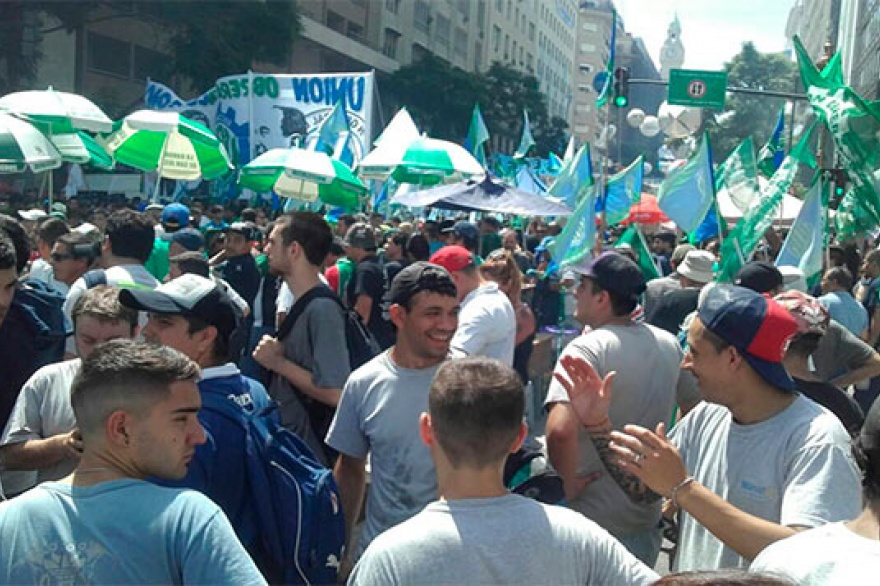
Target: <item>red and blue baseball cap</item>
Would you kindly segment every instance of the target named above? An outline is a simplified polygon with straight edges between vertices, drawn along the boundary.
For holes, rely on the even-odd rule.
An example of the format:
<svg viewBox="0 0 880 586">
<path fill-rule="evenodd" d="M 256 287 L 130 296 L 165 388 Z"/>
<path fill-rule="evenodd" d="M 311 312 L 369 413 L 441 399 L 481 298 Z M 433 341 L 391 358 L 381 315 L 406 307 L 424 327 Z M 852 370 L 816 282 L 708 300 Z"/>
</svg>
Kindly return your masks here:
<svg viewBox="0 0 880 586">
<path fill-rule="evenodd" d="M 797 331 L 797 324 L 787 309 L 775 301 L 748 288 L 731 285 L 719 285 L 711 288 L 698 310 L 698 316 L 704 327 L 739 350 L 746 362 L 768 383 L 783 390 L 794 390 L 794 382 L 781 364 L 789 341 Z"/>
</svg>

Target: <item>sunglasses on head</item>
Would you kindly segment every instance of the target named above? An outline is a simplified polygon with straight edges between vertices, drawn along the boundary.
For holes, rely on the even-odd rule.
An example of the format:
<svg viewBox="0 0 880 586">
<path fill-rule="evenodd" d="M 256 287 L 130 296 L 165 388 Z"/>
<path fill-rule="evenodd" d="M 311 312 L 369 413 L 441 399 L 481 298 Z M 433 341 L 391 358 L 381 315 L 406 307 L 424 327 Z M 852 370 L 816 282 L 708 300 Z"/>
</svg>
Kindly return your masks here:
<svg viewBox="0 0 880 586">
<path fill-rule="evenodd" d="M 63 254 L 55 252 L 52 252 L 50 255 L 51 260 L 58 262 L 74 258 L 73 254 Z"/>
</svg>

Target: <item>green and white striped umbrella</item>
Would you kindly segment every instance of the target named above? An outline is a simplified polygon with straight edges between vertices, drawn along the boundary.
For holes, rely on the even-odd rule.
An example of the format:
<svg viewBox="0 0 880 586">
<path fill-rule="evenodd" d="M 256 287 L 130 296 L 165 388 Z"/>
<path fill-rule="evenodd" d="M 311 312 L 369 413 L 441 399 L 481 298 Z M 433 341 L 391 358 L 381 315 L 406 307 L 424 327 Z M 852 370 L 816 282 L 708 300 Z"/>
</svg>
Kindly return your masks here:
<svg viewBox="0 0 880 586">
<path fill-rule="evenodd" d="M 382 143 L 358 164 L 358 173 L 364 178 L 385 178 L 389 176 L 399 183 L 406 183 L 422 185 L 432 185 L 458 181 L 475 176 L 483 175 L 485 171 L 478 161 L 463 147 L 451 142 L 422 136 L 410 141 L 404 149 L 385 149 Z"/>
<path fill-rule="evenodd" d="M 60 154 L 64 162 L 77 163 L 91 166 L 103 170 L 111 170 L 115 163 L 112 158 L 96 140 L 84 132 L 77 131 L 68 133 L 53 134 L 48 137 Z"/>
<path fill-rule="evenodd" d="M 224 147 L 213 132 L 206 127 L 175 112 L 161 112 L 150 110 L 139 110 L 114 123 L 112 133 L 98 136 L 98 141 L 116 161 L 144 171 L 155 171 L 163 178 L 191 181 L 200 178 L 210 180 L 223 176 L 234 168 Z"/>
<path fill-rule="evenodd" d="M 62 159 L 57 150 L 42 132 L 31 124 L 12 115 L 7 113 L 0 112 L 0 173 L 6 174 L 23 172 L 28 169 L 36 173 L 57 168 L 62 165 Z"/>
<path fill-rule="evenodd" d="M 50 134 L 70 132 L 74 130 L 86 130 L 94 132 L 107 132 L 111 130 L 113 122 L 99 107 L 85 97 L 72 93 L 57 91 L 51 87 L 43 91 L 25 91 L 8 94 L 0 98 L 0 109 L 24 115 L 43 129 L 47 129 Z"/>
<path fill-rule="evenodd" d="M 314 201 L 318 199 L 329 205 L 350 208 L 357 208 L 361 199 L 368 191 L 364 185 L 343 162 L 332 158 L 324 152 L 296 148 L 284 149 L 279 148 L 268 151 L 242 167 L 238 184 L 261 193 L 274 191 L 281 196 L 307 201 Z"/>
</svg>

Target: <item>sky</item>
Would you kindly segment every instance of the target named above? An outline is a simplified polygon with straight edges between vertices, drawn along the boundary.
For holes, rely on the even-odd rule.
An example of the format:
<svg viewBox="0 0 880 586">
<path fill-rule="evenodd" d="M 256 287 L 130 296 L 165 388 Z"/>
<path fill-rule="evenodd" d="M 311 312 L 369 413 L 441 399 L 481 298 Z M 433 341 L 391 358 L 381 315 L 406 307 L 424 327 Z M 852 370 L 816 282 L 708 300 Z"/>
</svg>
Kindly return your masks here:
<svg viewBox="0 0 880 586">
<path fill-rule="evenodd" d="M 742 43 L 752 41 L 759 52 L 777 52 L 785 49 L 785 27 L 789 11 L 796 0 L 615 0 L 615 4 L 628 32 L 634 36 L 642 38 L 658 69 L 660 68 L 660 52 L 667 35 L 667 29 L 677 13 L 681 27 L 681 37 L 685 52 L 684 69 L 720 70 L 726 62 L 740 52 Z"/>
</svg>

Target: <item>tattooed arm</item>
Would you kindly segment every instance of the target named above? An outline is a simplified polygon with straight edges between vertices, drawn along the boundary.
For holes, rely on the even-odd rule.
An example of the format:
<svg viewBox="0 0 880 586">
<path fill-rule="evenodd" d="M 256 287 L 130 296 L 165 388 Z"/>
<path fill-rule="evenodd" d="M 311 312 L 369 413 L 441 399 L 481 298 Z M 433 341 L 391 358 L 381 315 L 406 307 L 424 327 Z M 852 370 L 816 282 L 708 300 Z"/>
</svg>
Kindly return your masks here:
<svg viewBox="0 0 880 586">
<path fill-rule="evenodd" d="M 602 462 L 610 476 L 635 504 L 650 504 L 656 502 L 663 497 L 652 491 L 636 477 L 624 471 L 618 464 L 620 456 L 614 453 L 610 447 L 611 441 L 610 435 L 612 428 L 609 420 L 605 425 L 586 429 Z"/>
</svg>

